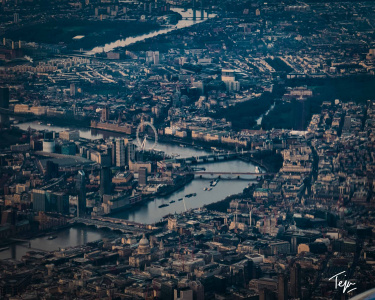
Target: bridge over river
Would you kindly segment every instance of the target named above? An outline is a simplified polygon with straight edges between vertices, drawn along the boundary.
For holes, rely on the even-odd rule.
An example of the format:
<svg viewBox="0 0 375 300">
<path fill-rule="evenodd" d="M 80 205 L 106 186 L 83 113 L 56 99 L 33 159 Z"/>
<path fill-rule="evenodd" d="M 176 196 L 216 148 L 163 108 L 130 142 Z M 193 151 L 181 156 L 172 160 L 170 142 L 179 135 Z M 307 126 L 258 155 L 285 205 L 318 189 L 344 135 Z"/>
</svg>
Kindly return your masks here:
<svg viewBox="0 0 375 300">
<path fill-rule="evenodd" d="M 94 226 L 97 228 L 108 228 L 112 230 L 118 230 L 124 233 L 128 233 L 136 235 L 139 234 L 147 234 L 152 232 L 155 228 L 150 225 L 138 223 L 122 219 L 106 217 L 94 217 L 90 218 L 74 218 L 72 221 L 76 223 L 84 224 L 90 226 Z"/>
<path fill-rule="evenodd" d="M 214 153 L 210 154 L 201 156 L 196 156 L 181 158 L 175 158 L 168 161 L 173 161 L 178 163 L 191 164 L 203 164 L 209 162 L 221 161 L 240 158 L 241 157 L 247 155 L 256 154 L 254 153 L 260 152 L 257 150 L 252 150 L 252 151 L 230 152 L 231 151 L 225 152 Z"/>
</svg>

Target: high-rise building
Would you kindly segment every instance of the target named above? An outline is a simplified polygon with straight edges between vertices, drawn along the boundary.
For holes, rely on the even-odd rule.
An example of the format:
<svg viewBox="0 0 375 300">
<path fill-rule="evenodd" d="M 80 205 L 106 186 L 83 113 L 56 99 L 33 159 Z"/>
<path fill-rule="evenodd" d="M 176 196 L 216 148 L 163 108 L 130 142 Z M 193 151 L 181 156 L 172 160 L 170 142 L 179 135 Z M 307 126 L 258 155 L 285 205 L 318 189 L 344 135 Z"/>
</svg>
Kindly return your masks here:
<svg viewBox="0 0 375 300">
<path fill-rule="evenodd" d="M 140 186 L 144 186 L 147 185 L 147 168 L 143 167 L 140 167 L 139 170 L 139 175 L 138 182 Z"/>
<path fill-rule="evenodd" d="M 9 107 L 9 88 L 5 87 L 1 87 L 3 88 L 0 88 L 0 108 L 8 109 Z"/>
<path fill-rule="evenodd" d="M 295 263 L 293 267 L 291 268 L 290 283 L 290 295 L 294 298 L 300 298 L 301 296 L 301 268 L 299 264 Z"/>
<path fill-rule="evenodd" d="M 14 13 L 14 23 L 18 23 L 19 21 L 19 14 L 18 13 Z"/>
<path fill-rule="evenodd" d="M 279 274 L 278 279 L 278 300 L 287 300 L 288 298 L 288 287 L 286 278 L 284 274 Z"/>
<path fill-rule="evenodd" d="M 111 165 L 114 166 L 116 165 L 116 148 L 115 143 L 111 142 L 108 145 L 107 152 L 108 150 L 108 152 L 111 156 Z"/>
<path fill-rule="evenodd" d="M 80 136 L 79 131 L 77 130 L 67 130 L 59 133 L 59 138 L 64 140 L 68 140 L 68 141 L 72 140 L 74 141 L 79 140 Z"/>
<path fill-rule="evenodd" d="M 170 280 L 162 282 L 160 291 L 161 299 L 169 300 L 173 300 L 174 298 L 174 290 L 177 286 L 177 284 Z"/>
<path fill-rule="evenodd" d="M 68 142 L 70 143 L 65 143 L 61 145 L 61 154 L 68 155 L 75 155 L 76 153 L 76 144 L 72 142 Z"/>
<path fill-rule="evenodd" d="M 43 135 L 44 139 L 46 140 L 53 139 L 54 137 L 54 132 L 52 131 L 45 131 Z"/>
<path fill-rule="evenodd" d="M 124 167 L 126 165 L 125 152 L 125 146 L 124 141 L 123 139 L 120 139 L 116 140 L 116 166 L 120 167 Z"/>
<path fill-rule="evenodd" d="M 33 189 L 31 195 L 31 200 L 33 204 L 33 210 L 36 211 L 43 211 L 43 212 L 48 210 L 46 198 L 46 192 L 45 190 L 37 189 Z"/>
<path fill-rule="evenodd" d="M 132 139 L 129 139 L 127 142 L 126 147 L 127 145 L 127 159 L 128 165 L 132 160 L 134 163 L 135 159 L 136 147 Z"/>
<path fill-rule="evenodd" d="M 53 205 L 55 206 L 53 211 L 63 214 L 69 214 L 69 196 L 66 194 L 62 192 L 54 192 L 51 196 L 51 203 L 55 204 Z"/>
<path fill-rule="evenodd" d="M 59 165 L 55 163 L 52 161 L 47 161 L 46 170 L 46 175 L 45 175 L 47 180 L 49 180 L 53 178 L 57 178 L 59 174 Z"/>
<path fill-rule="evenodd" d="M 153 56 L 154 64 L 157 65 L 158 65 L 160 61 L 160 56 L 159 51 L 155 51 L 153 52 Z"/>
<path fill-rule="evenodd" d="M 53 153 L 55 152 L 55 140 L 43 140 L 43 150 L 44 152 Z"/>
<path fill-rule="evenodd" d="M 109 167 L 102 167 L 100 174 L 100 196 L 112 194 L 111 193 L 111 183 L 112 185 L 111 178 L 111 171 Z"/>
<path fill-rule="evenodd" d="M 77 212 L 77 216 L 80 217 L 84 216 L 86 213 L 86 178 L 85 173 L 83 170 L 79 170 L 77 175 L 76 178 L 76 188 L 78 195 Z"/>
<path fill-rule="evenodd" d="M 221 80 L 225 83 L 227 91 L 239 91 L 240 89 L 240 85 L 239 81 L 236 81 L 235 71 L 233 70 L 226 69 L 222 69 L 222 73 Z"/>
<path fill-rule="evenodd" d="M 189 300 L 193 300 L 193 291 L 188 287 L 183 287 L 174 290 L 174 299 Z"/>
</svg>

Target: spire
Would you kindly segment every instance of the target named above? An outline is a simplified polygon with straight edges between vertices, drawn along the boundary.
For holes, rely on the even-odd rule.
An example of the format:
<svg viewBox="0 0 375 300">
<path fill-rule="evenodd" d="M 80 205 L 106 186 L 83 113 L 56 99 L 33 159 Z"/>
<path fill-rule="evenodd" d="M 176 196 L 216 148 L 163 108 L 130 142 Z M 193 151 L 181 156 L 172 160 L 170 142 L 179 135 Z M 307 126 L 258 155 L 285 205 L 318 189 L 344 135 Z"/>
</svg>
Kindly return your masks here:
<svg viewBox="0 0 375 300">
<path fill-rule="evenodd" d="M 162 250 L 164 250 L 164 245 L 163 240 L 161 240 L 159 245 L 159 249 Z"/>
</svg>

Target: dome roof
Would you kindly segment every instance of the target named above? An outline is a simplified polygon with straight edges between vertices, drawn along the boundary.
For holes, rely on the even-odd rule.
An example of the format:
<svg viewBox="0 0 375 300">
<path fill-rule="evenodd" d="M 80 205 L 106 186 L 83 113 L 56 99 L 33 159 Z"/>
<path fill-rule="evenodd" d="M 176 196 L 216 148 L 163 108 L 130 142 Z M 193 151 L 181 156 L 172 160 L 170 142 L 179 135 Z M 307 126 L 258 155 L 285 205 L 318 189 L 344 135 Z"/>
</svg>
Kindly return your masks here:
<svg viewBox="0 0 375 300">
<path fill-rule="evenodd" d="M 139 242 L 139 246 L 149 246 L 149 241 L 145 236 L 144 234 L 142 238 Z"/>
</svg>

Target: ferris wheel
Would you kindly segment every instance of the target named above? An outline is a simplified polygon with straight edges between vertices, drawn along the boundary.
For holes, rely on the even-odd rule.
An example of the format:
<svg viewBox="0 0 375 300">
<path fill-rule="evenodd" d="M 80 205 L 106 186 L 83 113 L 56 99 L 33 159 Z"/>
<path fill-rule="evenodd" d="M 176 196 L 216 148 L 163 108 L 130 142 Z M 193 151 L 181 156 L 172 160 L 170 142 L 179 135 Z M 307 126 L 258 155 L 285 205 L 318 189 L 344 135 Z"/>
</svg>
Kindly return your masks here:
<svg viewBox="0 0 375 300">
<path fill-rule="evenodd" d="M 158 137 L 156 128 L 149 122 L 142 122 L 138 125 L 136 133 L 137 142 L 142 151 L 147 150 L 151 150 L 155 149 L 156 145 L 157 145 Z M 153 138 L 154 142 L 146 149 L 147 143 L 146 144 L 147 140 L 148 137 Z M 153 132 L 153 136 L 149 136 L 148 134 L 149 128 L 147 128 L 147 126 L 151 128 Z M 140 133 L 141 129 L 143 129 L 144 134 L 141 138 Z"/>
</svg>

